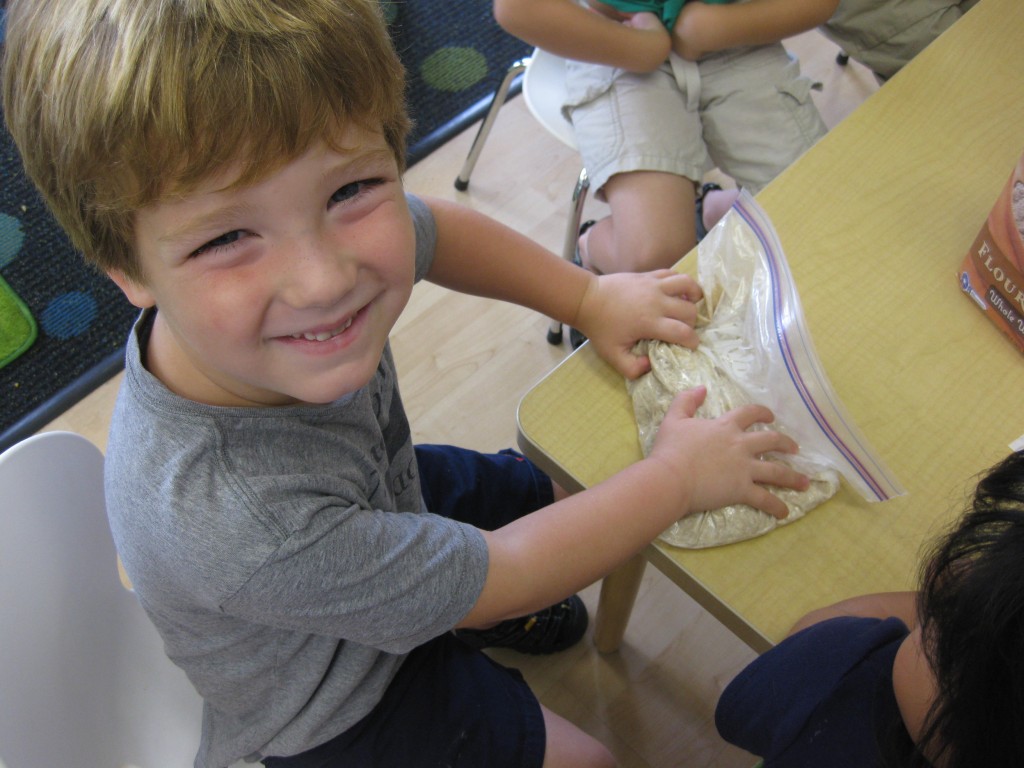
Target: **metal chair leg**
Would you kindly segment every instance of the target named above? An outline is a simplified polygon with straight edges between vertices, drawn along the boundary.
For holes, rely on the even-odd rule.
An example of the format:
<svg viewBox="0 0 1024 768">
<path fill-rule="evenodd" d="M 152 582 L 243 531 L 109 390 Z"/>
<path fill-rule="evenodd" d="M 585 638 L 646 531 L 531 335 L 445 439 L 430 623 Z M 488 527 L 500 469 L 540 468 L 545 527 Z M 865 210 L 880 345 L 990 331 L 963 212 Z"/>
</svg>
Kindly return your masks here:
<svg viewBox="0 0 1024 768">
<path fill-rule="evenodd" d="M 499 111 L 505 102 L 510 88 L 515 78 L 524 72 L 529 62 L 529 57 L 514 62 L 509 68 L 501 84 L 494 94 L 487 114 L 482 122 L 465 161 L 461 171 L 454 183 L 455 188 L 460 191 L 468 190 L 470 176 Z"/>
<path fill-rule="evenodd" d="M 570 204 L 568 223 L 563 242 L 562 257 L 570 262 L 574 260 L 584 206 L 589 188 L 589 178 L 585 168 L 580 171 L 579 176 L 574 188 Z M 556 320 L 552 320 L 547 333 L 547 341 L 553 345 L 561 344 L 563 337 L 563 331 L 562 324 Z"/>
</svg>

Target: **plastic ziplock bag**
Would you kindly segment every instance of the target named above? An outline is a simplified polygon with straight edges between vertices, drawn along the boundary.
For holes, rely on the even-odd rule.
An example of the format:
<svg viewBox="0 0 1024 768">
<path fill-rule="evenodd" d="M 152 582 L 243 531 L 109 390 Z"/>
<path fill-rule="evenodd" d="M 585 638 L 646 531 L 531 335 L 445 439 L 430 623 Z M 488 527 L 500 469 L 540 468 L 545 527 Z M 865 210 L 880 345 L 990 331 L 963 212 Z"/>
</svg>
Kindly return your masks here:
<svg viewBox="0 0 1024 768">
<path fill-rule="evenodd" d="M 837 491 L 839 474 L 867 501 L 883 501 L 905 493 L 852 422 L 829 383 L 812 344 L 793 279 L 776 234 L 766 214 L 745 190 L 725 217 L 698 246 L 697 279 L 705 293 L 704 310 L 697 329 L 701 342 L 696 351 L 657 341 L 642 342 L 637 351 L 650 355 L 653 370 L 635 381 L 626 381 L 636 414 L 641 447 L 646 457 L 671 399 L 680 391 L 704 383 L 709 393 L 697 416 L 712 418 L 747 402 L 768 406 L 776 416 L 772 428 L 791 436 L 801 446 L 798 456 L 773 456 L 813 478 L 809 492 L 771 488 L 789 507 L 790 515 L 782 521 L 742 504 L 683 517 L 660 536 L 663 541 L 680 547 L 703 548 L 751 538 L 798 519 Z"/>
</svg>

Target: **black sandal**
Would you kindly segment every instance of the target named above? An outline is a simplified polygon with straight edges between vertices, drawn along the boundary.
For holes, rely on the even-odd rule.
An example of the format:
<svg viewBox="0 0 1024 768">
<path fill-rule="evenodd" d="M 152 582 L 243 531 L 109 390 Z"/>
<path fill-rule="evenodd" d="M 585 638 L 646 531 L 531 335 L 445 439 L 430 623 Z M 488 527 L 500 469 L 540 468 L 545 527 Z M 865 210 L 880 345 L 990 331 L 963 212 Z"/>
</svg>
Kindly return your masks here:
<svg viewBox="0 0 1024 768">
<path fill-rule="evenodd" d="M 592 219 L 584 222 L 580 225 L 578 232 L 578 236 L 573 258 L 573 263 L 582 267 L 582 261 L 579 249 L 579 238 L 598 222 Z"/>
<path fill-rule="evenodd" d="M 706 237 L 708 232 L 703 220 L 703 204 L 704 198 L 709 192 L 724 190 L 721 186 L 713 182 L 707 182 L 702 185 L 700 193 L 695 202 L 696 228 L 696 239 L 698 243 Z"/>
<path fill-rule="evenodd" d="M 478 649 L 489 648 L 508 648 L 525 654 L 544 655 L 562 651 L 577 643 L 584 635 L 588 622 L 587 608 L 577 594 L 541 611 L 516 619 L 511 619 L 485 630 L 460 629 L 454 632 L 455 636 L 471 647 Z"/>
</svg>

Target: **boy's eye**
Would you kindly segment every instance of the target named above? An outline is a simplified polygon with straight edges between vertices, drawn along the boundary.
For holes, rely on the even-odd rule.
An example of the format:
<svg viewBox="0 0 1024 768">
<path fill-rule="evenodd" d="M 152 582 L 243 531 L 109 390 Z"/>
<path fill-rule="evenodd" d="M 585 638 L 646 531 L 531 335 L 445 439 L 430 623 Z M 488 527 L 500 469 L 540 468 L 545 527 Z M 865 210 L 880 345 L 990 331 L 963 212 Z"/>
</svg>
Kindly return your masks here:
<svg viewBox="0 0 1024 768">
<path fill-rule="evenodd" d="M 236 230 L 226 233 L 205 243 L 190 254 L 192 257 L 197 256 L 209 251 L 229 246 L 239 241 L 243 235 L 242 230 Z"/>
<path fill-rule="evenodd" d="M 331 204 L 343 202 L 353 199 L 375 187 L 383 183 L 383 179 L 364 179 L 344 185 L 334 192 L 330 199 Z"/>
</svg>

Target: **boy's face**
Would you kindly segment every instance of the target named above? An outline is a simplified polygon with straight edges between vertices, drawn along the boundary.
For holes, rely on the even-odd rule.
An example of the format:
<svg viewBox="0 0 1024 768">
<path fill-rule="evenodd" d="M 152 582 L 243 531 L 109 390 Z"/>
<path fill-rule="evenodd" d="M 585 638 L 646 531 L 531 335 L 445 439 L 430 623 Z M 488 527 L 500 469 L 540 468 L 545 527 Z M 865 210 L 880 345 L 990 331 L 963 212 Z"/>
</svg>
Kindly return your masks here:
<svg viewBox="0 0 1024 768">
<path fill-rule="evenodd" d="M 410 296 L 414 277 L 414 233 L 396 162 L 382 135 L 351 127 L 343 133 L 341 146 L 355 148 L 340 154 L 322 143 L 252 186 L 225 189 L 238 175 L 233 171 L 217 175 L 186 196 L 146 207 L 136 214 L 135 239 L 145 284 L 132 283 L 119 273 L 110 274 L 134 304 L 141 307 L 156 305 L 158 310 L 146 354 L 146 367 L 176 394 L 213 405 L 273 405 L 330 402 L 365 385 L 374 374 L 389 333 Z"/>
</svg>

